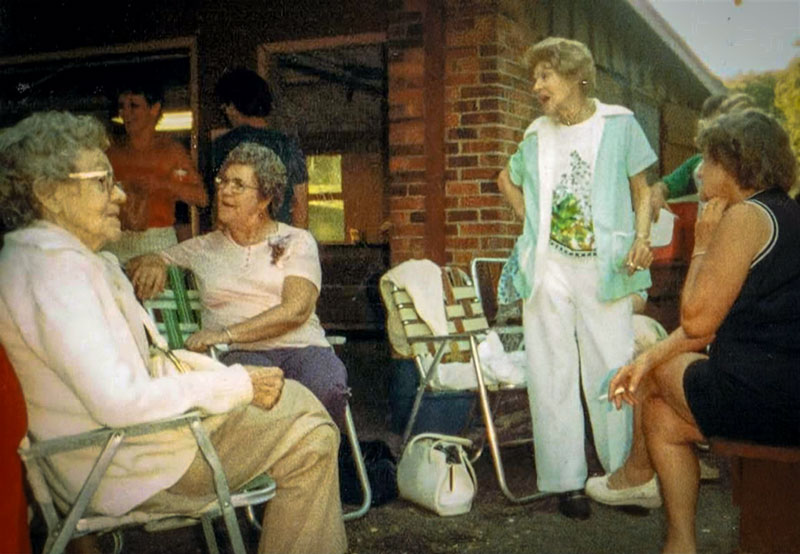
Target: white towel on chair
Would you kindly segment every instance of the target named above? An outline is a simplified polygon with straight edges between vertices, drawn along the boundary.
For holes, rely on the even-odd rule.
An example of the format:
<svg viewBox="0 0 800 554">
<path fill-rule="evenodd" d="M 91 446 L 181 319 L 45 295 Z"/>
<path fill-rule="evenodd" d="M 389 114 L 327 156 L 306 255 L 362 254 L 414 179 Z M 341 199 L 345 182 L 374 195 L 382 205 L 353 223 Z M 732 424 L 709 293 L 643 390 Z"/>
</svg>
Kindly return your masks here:
<svg viewBox="0 0 800 554">
<path fill-rule="evenodd" d="M 509 385 L 521 385 L 525 383 L 524 365 L 526 361 L 525 351 L 506 352 L 498 334 L 494 331 L 490 331 L 485 339 L 477 346 L 486 385 L 504 384 Z M 477 385 L 477 379 L 471 363 L 467 362 L 441 363 L 431 383 L 432 388 L 446 390 L 460 390 L 475 389 Z"/>
<path fill-rule="evenodd" d="M 412 259 L 398 265 L 387 272 L 383 278 L 388 279 L 397 286 L 406 290 L 413 302 L 418 315 L 430 328 L 434 335 L 448 335 L 447 321 L 444 306 L 444 292 L 442 282 L 440 266 L 429 260 L 425 259 L 420 260 Z"/>
<path fill-rule="evenodd" d="M 484 374 L 497 383 L 510 384 L 516 385 L 525 383 L 524 366 L 526 362 L 526 356 L 524 351 L 506 352 L 499 335 L 494 331 L 490 331 L 485 340 L 478 345 L 479 356 L 484 369 Z"/>
</svg>

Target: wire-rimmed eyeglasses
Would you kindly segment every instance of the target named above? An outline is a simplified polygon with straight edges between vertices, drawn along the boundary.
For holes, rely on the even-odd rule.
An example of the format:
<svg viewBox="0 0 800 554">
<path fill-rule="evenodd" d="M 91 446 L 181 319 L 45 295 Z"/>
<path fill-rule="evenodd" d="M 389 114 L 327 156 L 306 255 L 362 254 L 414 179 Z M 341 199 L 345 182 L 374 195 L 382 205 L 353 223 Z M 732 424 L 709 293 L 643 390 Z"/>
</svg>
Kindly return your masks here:
<svg viewBox="0 0 800 554">
<path fill-rule="evenodd" d="M 246 184 L 237 178 L 230 179 L 226 179 L 219 177 L 215 177 L 214 182 L 218 191 L 222 191 L 224 188 L 228 187 L 231 194 L 236 195 L 242 194 L 247 189 L 259 190 L 260 187 Z"/>
</svg>

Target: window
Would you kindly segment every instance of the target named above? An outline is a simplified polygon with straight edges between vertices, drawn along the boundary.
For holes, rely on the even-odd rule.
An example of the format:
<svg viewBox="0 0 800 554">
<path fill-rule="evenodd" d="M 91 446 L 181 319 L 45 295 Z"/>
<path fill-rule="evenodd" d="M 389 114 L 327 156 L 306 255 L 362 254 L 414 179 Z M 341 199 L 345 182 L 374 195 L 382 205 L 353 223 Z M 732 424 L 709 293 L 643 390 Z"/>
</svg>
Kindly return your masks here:
<svg viewBox="0 0 800 554">
<path fill-rule="evenodd" d="M 274 97 L 273 110 L 270 114 L 270 125 L 298 138 L 306 157 L 309 176 L 309 229 L 320 243 L 344 244 L 377 244 L 385 242 L 385 235 L 381 233 L 387 206 L 385 201 L 387 128 L 386 123 L 386 52 L 383 35 L 354 35 L 346 37 L 329 37 L 292 42 L 263 44 L 259 50 L 259 72 L 269 81 Z"/>
<path fill-rule="evenodd" d="M 309 177 L 308 190 L 309 229 L 316 239 L 321 242 L 345 242 L 345 223 L 344 202 L 342 192 L 342 180 L 341 163 L 342 155 L 315 155 L 306 157 Z"/>
</svg>

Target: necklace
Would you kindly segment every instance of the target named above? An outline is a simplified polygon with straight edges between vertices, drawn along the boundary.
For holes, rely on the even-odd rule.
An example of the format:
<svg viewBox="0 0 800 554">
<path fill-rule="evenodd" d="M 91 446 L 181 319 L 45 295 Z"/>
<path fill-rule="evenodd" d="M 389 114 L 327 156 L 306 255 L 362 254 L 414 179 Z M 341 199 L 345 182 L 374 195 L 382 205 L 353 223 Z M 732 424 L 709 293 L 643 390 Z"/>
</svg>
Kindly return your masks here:
<svg viewBox="0 0 800 554">
<path fill-rule="evenodd" d="M 560 123 L 566 126 L 571 126 L 584 121 L 590 117 L 594 112 L 595 108 L 595 104 L 591 99 L 587 99 L 574 115 L 563 114 L 559 114 L 558 119 Z"/>
</svg>

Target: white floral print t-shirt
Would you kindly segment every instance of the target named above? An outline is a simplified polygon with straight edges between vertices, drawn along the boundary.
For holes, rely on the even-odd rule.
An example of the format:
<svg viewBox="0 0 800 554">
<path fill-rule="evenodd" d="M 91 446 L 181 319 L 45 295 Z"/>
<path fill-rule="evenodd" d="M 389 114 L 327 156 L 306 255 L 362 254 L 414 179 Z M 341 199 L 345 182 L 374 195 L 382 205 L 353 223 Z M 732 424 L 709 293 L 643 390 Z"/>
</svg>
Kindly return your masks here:
<svg viewBox="0 0 800 554">
<path fill-rule="evenodd" d="M 602 118 L 596 114 L 578 125 L 557 127 L 555 144 L 556 151 L 552 159 L 555 165 L 551 224 L 550 233 L 550 242 L 553 247 L 567 254 L 589 254 L 595 252 L 595 243 L 592 214 L 591 190 L 595 163 L 601 134 Z"/>
</svg>

